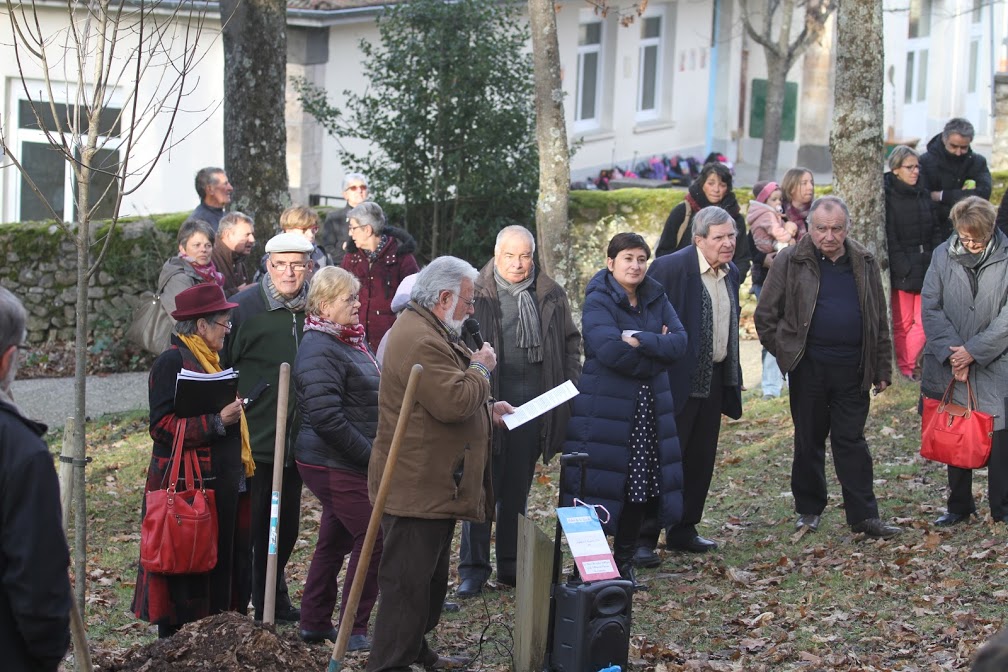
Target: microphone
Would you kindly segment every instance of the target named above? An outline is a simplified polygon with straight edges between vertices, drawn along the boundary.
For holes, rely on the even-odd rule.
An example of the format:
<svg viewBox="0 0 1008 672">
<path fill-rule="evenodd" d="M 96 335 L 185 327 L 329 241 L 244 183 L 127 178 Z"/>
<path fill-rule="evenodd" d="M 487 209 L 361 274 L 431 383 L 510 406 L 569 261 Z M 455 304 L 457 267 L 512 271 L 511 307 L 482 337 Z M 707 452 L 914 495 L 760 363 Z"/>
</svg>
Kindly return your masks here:
<svg viewBox="0 0 1008 672">
<path fill-rule="evenodd" d="M 468 317 L 463 324 L 463 328 L 469 335 L 476 346 L 476 350 L 483 348 L 484 340 L 480 331 L 480 324 L 474 317 Z"/>
</svg>

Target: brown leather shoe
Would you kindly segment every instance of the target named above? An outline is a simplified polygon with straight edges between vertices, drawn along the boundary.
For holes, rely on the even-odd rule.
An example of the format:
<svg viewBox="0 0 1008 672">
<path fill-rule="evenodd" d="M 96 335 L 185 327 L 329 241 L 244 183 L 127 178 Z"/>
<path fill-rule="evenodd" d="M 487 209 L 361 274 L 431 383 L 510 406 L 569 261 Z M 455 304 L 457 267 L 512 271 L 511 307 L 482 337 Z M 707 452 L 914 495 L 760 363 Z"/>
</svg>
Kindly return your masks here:
<svg viewBox="0 0 1008 672">
<path fill-rule="evenodd" d="M 901 532 L 900 528 L 883 523 L 879 518 L 870 518 L 850 526 L 854 533 L 862 533 L 869 537 L 882 539 L 886 539 L 895 536 Z"/>
</svg>

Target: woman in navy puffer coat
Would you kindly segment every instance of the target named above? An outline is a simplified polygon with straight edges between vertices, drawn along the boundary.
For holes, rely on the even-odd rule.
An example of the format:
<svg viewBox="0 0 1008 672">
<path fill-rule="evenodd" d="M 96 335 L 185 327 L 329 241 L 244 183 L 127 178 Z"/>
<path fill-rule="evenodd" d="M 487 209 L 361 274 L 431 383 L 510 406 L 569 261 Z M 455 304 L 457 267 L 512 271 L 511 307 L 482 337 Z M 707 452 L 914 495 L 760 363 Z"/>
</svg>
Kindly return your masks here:
<svg viewBox="0 0 1008 672">
<path fill-rule="evenodd" d="M 682 458 L 674 420 L 674 406 L 666 370 L 686 351 L 687 335 L 659 283 L 645 275 L 650 249 L 642 237 L 634 233 L 619 233 L 610 241 L 607 253 L 607 268 L 598 272 L 587 285 L 582 321 L 585 360 L 564 447 L 564 453 L 588 452 L 583 491 L 580 491 L 580 467 L 566 468 L 562 496 L 568 506 L 575 496 L 588 504 L 604 506 L 611 516 L 603 529 L 614 537 L 614 557 L 622 577 L 634 580 L 631 560 L 648 499 L 657 498 L 663 527 L 678 524 L 682 514 Z"/>
<path fill-rule="evenodd" d="M 378 419 L 379 367 L 366 344 L 364 328 L 359 321 L 359 281 L 345 269 L 328 266 L 315 273 L 307 299 L 304 335 L 294 363 L 293 375 L 302 425 L 295 444 L 297 468 L 304 482 L 323 504 L 318 538 L 302 596 L 300 637 L 309 643 L 337 637 L 331 620 L 339 592 L 339 575 L 345 559 L 349 556 L 339 615 L 354 619 L 348 650 L 368 649 L 367 626 L 378 592 L 377 575 L 382 547 L 380 536 L 376 542 L 356 614 L 344 615 L 350 587 L 363 546 L 372 509 L 368 494 L 367 470 Z"/>
</svg>

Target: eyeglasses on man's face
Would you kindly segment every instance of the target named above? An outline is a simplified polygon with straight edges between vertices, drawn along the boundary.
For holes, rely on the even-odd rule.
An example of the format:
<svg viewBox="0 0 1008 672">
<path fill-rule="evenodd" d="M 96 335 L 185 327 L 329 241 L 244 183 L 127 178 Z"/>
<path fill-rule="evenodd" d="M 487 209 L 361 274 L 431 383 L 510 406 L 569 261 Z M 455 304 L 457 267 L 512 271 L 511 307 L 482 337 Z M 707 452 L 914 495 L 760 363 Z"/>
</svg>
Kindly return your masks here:
<svg viewBox="0 0 1008 672">
<path fill-rule="evenodd" d="M 271 260 L 270 263 L 275 270 L 285 273 L 289 269 L 295 273 L 304 271 L 308 266 L 308 262 L 297 262 L 277 261 L 275 262 Z"/>
<path fill-rule="evenodd" d="M 471 299 L 467 299 L 463 298 L 460 294 L 456 294 L 462 304 L 463 303 L 468 307 L 474 307 L 476 302 L 475 297 Z"/>
<path fill-rule="evenodd" d="M 368 185 L 356 184 L 355 185 L 351 185 L 347 187 L 346 191 L 358 191 L 363 192 L 368 191 Z"/>
</svg>

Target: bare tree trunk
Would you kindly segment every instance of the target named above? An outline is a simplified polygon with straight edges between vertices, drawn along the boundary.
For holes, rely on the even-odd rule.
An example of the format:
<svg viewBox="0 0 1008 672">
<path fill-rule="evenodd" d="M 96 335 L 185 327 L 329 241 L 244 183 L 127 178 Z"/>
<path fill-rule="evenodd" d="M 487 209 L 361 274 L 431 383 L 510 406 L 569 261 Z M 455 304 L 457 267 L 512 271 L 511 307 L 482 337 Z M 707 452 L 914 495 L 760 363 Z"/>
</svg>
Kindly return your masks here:
<svg viewBox="0 0 1008 672">
<path fill-rule="evenodd" d="M 264 244 L 275 233 L 281 212 L 290 203 L 286 162 L 285 93 L 286 77 L 286 4 L 278 0 L 222 0 L 220 4 L 225 62 L 224 134 L 225 138 L 225 168 L 236 192 L 235 208 L 254 216 L 257 242 Z"/>
<path fill-rule="evenodd" d="M 777 170 L 780 146 L 787 71 L 790 65 L 786 60 L 777 56 L 767 50 L 766 55 L 768 73 L 765 106 L 763 137 L 759 170 L 758 175 L 760 180 L 774 180 Z"/>
<path fill-rule="evenodd" d="M 882 267 L 887 268 L 884 219 L 883 170 L 883 49 L 881 0 L 850 1 L 841 4 L 838 13 L 838 26 L 834 124 L 831 139 L 831 149 L 834 166 L 834 191 L 848 203 L 852 222 L 851 235 L 865 246 L 883 262 Z"/>
<path fill-rule="evenodd" d="M 565 125 L 559 53 L 554 2 L 550 0 L 529 0 L 528 5 L 533 48 L 533 62 L 535 85 L 536 132 L 540 172 L 536 217 L 539 257 L 543 270 L 564 287 L 572 265 L 568 228 L 568 196 L 570 181 L 570 156 Z"/>
</svg>

